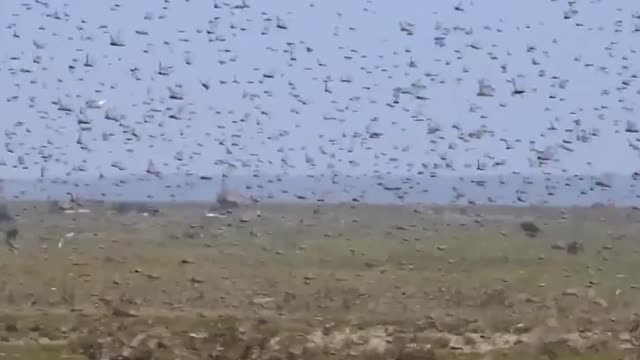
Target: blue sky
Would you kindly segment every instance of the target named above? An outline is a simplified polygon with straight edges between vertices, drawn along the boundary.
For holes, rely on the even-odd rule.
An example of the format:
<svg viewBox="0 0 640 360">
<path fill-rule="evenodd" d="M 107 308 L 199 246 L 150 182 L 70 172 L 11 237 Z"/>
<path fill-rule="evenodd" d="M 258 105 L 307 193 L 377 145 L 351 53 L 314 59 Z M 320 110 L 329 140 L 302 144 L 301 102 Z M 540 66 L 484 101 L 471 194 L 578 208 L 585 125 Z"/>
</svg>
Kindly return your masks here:
<svg viewBox="0 0 640 360">
<path fill-rule="evenodd" d="M 638 152 L 628 146 L 639 134 L 625 132 L 626 120 L 636 120 L 637 87 L 636 70 L 640 20 L 633 17 L 640 5 L 632 1 L 590 1 L 571 6 L 565 1 L 402 1 L 246 1 L 250 8 L 235 8 L 243 2 L 200 0 L 115 2 L 109 1 L 49 1 L 47 6 L 35 2 L 1 1 L 0 22 L 5 30 L 0 35 L 0 98 L 5 120 L 0 123 L 4 134 L 0 157 L 7 165 L 0 167 L 4 178 L 38 178 L 45 164 L 47 178 L 114 176 L 144 173 L 150 159 L 164 174 L 189 172 L 201 175 L 219 174 L 229 162 L 239 165 L 238 173 L 326 174 L 335 171 L 351 174 L 390 173 L 416 175 L 423 166 L 442 175 L 469 176 L 490 173 L 629 174 L 638 169 Z M 77 120 L 88 99 L 107 99 L 105 109 L 85 109 L 92 128 L 80 131 Z M 573 151 L 556 148 L 555 160 L 539 166 L 530 148 L 558 147 L 562 143 Z M 418 83 L 425 85 L 418 97 L 403 94 L 393 105 L 393 89 Z M 496 88 L 494 97 L 478 97 L 478 80 L 486 79 Z M 170 99 L 168 87 L 184 88 L 184 100 Z M 401 31 L 401 21 L 416 24 L 413 36 Z M 106 110 L 127 116 L 119 121 L 104 119 Z M 525 94 L 513 95 L 510 80 L 515 78 Z M 173 67 L 168 76 L 158 75 L 159 63 Z M 110 46 L 110 34 L 126 43 L 124 47 Z M 59 99 L 73 111 L 60 111 L 54 103 Z M 478 139 L 470 135 L 483 128 L 490 131 Z M 182 106 L 184 119 L 170 118 Z M 445 47 L 436 46 L 435 37 L 444 37 Z M 485 171 L 476 170 L 477 162 L 488 163 Z M 83 67 L 87 54 L 95 66 Z M 370 132 L 384 133 L 380 138 L 368 138 Z M 589 138 L 588 142 L 577 141 L 579 133 Z M 508 150 L 501 138 L 506 139 L 514 147 Z M 209 82 L 208 91 L 200 83 Z M 552 122 L 557 130 L 547 130 Z"/>
</svg>

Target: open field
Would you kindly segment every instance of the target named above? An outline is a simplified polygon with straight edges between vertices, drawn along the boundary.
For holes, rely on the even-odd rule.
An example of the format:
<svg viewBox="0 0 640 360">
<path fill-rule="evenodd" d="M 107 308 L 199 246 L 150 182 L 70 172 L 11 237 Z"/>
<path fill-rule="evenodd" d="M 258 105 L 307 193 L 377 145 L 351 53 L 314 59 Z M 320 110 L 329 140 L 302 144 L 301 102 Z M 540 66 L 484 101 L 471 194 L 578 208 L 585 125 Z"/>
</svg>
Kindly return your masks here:
<svg viewBox="0 0 640 360">
<path fill-rule="evenodd" d="M 108 211 L 109 204 L 90 204 L 91 213 L 75 214 L 52 213 L 48 203 L 10 203 L 20 227 L 19 252 L 0 248 L 0 358 L 17 359 L 203 359 L 636 359 L 640 334 L 640 212 L 631 209 L 593 208 L 568 209 L 544 208 L 330 205 L 308 206 L 267 205 L 234 211 L 223 218 L 204 216 L 206 205 L 160 205 L 160 215 L 116 214 Z M 532 220 L 541 230 L 527 234 L 521 228 L 521 221 Z"/>
</svg>

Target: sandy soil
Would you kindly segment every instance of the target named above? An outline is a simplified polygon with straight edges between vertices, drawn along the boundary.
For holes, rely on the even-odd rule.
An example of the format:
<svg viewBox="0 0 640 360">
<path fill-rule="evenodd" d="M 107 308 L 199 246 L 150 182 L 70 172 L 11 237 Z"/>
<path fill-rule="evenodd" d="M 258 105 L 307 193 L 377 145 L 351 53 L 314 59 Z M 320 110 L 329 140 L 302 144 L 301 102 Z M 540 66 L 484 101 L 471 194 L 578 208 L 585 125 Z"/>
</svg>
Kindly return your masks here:
<svg viewBox="0 0 640 360">
<path fill-rule="evenodd" d="M 49 203 L 12 203 L 9 207 L 20 223 L 19 251 L 0 250 L 0 359 L 497 359 L 636 359 L 640 332 L 639 212 L 631 209 L 596 208 L 586 209 L 337 205 L 305 206 L 266 205 L 238 210 L 220 217 L 205 217 L 206 205 L 184 204 L 161 205 L 157 217 L 137 213 L 119 214 L 112 211 L 113 204 L 89 204 L 90 213 L 69 214 L 52 211 Z M 540 231 L 524 232 L 522 222 L 533 221 Z"/>
</svg>

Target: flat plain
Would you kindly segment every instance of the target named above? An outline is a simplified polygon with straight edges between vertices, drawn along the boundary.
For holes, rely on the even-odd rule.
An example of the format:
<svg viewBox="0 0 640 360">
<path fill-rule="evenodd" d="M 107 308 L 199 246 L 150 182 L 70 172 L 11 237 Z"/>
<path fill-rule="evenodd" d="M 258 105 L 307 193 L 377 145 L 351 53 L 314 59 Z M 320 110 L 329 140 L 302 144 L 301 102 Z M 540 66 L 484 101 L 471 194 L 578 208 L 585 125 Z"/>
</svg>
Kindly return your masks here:
<svg viewBox="0 0 640 360">
<path fill-rule="evenodd" d="M 45 202 L 16 202 L 8 204 L 19 225 L 18 252 L 0 248 L 0 359 L 535 359 L 637 359 L 640 336 L 640 211 L 608 207 L 574 208 L 339 204 L 297 205 L 264 204 L 207 217 L 207 204 L 157 204 L 160 213 L 148 215 L 135 206 L 123 207 L 131 212 L 113 211 L 114 203 L 87 203 L 88 213 L 63 213 Z"/>
</svg>

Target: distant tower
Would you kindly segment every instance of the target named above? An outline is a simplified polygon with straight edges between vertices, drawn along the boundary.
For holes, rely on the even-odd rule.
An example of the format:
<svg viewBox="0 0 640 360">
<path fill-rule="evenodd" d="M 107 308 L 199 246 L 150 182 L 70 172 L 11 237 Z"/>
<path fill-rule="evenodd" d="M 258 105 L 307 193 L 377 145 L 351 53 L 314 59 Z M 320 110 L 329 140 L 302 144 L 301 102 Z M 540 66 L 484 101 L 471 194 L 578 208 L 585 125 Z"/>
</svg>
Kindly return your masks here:
<svg viewBox="0 0 640 360">
<path fill-rule="evenodd" d="M 216 197 L 217 202 L 221 208 L 226 209 L 235 208 L 239 207 L 253 204 L 255 202 L 253 199 L 246 196 L 238 192 L 230 190 L 227 184 L 227 180 L 228 174 L 224 172 L 221 179 L 221 188 Z"/>
</svg>

